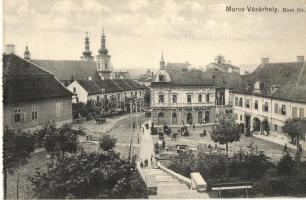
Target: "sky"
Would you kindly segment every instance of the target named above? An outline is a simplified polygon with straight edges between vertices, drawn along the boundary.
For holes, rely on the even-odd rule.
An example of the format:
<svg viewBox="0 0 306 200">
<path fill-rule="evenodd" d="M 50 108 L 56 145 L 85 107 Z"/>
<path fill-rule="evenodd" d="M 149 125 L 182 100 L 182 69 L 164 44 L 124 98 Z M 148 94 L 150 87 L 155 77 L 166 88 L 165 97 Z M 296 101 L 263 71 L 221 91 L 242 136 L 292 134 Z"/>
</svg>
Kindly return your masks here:
<svg viewBox="0 0 306 200">
<path fill-rule="evenodd" d="M 224 7 L 264 6 L 282 8 L 306 8 L 306 0 L 234 0 L 230 1 L 220 0 L 50 0 L 46 1 L 40 0 L 3 0 L 3 46 L 11 43 L 16 45 L 16 54 L 23 55 L 26 44 L 28 45 L 33 59 L 79 60 L 84 47 L 85 32 L 89 32 L 90 48 L 94 56 L 98 54 L 102 29 L 105 29 L 106 44 L 112 59 L 113 68 L 137 67 L 142 68 L 158 68 L 162 51 L 166 62 L 188 62 L 195 66 L 203 66 L 213 61 L 218 54 L 222 55 L 234 65 L 254 65 L 259 64 L 262 57 L 269 57 L 271 62 L 295 61 L 297 55 L 306 55 L 306 13 L 270 13 L 226 12 Z"/>
</svg>

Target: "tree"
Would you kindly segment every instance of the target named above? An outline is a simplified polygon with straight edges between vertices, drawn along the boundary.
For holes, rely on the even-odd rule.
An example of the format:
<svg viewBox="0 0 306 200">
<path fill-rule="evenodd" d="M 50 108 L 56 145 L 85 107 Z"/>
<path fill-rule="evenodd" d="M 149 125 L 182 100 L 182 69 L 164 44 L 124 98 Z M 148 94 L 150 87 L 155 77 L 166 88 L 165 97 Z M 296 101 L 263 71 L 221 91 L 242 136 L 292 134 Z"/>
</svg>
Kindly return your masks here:
<svg viewBox="0 0 306 200">
<path fill-rule="evenodd" d="M 294 119 L 290 119 L 286 120 L 285 124 L 284 125 L 284 132 L 288 133 L 290 136 L 292 140 L 292 144 L 295 137 L 296 140 L 297 152 L 297 159 L 298 163 L 297 164 L 299 163 L 300 151 L 299 140 L 303 135 L 305 133 L 306 127 L 306 121 L 305 119 L 297 118 L 292 118 Z"/>
<path fill-rule="evenodd" d="M 146 197 L 146 190 L 143 183 L 138 174 L 134 164 L 132 164 L 127 160 L 120 159 L 120 155 L 112 151 L 86 153 L 83 151 L 80 153 L 69 156 L 65 155 L 59 159 L 55 167 L 50 170 L 46 173 L 42 173 L 37 169 L 35 176 L 31 178 L 31 182 L 34 187 L 33 191 L 36 198 L 43 198 L 48 199 L 53 198 L 59 198 L 92 199 L 97 198 L 101 199 L 110 198 L 142 198 Z"/>
<path fill-rule="evenodd" d="M 112 150 L 116 145 L 117 139 L 107 134 L 105 135 L 103 135 L 103 137 L 99 139 L 99 144 L 101 149 L 105 151 Z"/>
<path fill-rule="evenodd" d="M 211 135 L 211 137 L 214 142 L 218 142 L 220 144 L 225 144 L 226 146 L 226 165 L 227 163 L 226 172 L 227 178 L 229 177 L 228 164 L 228 143 L 231 143 L 235 141 L 239 141 L 240 137 L 239 130 L 238 132 L 238 127 L 236 126 L 235 121 L 231 118 L 224 118 L 220 120 L 220 124 L 215 128 L 213 128 Z"/>
<path fill-rule="evenodd" d="M 56 128 L 55 124 L 51 124 L 46 127 L 46 134 L 44 138 L 43 145 L 45 149 L 51 156 L 51 162 L 55 156 L 63 156 L 66 152 L 73 153 L 77 151 L 79 144 L 78 137 L 79 135 L 83 135 L 85 134 L 81 129 L 77 130 L 72 129 L 71 124 L 65 124 L 60 128 Z"/>
<path fill-rule="evenodd" d="M 278 173 L 281 175 L 291 175 L 293 173 L 296 166 L 296 164 L 295 160 L 291 157 L 289 153 L 284 153 L 283 156 L 278 164 L 277 169 L 278 169 Z"/>
<path fill-rule="evenodd" d="M 8 173 L 10 174 L 14 174 L 18 169 L 20 167 L 28 163 L 31 156 L 31 154 L 34 150 L 34 140 L 32 135 L 22 132 L 17 132 L 11 131 L 6 128 L 5 127 L 3 138 L 3 164 L 4 186 L 4 197 L 6 200 L 7 196 L 7 177 Z"/>
</svg>

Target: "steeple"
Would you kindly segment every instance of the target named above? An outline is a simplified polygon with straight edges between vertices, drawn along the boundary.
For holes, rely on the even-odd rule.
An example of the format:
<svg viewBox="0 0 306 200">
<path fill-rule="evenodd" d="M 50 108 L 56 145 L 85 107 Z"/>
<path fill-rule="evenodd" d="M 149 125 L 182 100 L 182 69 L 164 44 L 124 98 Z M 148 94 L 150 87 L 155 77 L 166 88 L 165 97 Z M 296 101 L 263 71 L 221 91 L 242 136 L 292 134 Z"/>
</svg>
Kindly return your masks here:
<svg viewBox="0 0 306 200">
<path fill-rule="evenodd" d="M 165 67 L 165 63 L 163 55 L 163 51 L 162 53 L 160 63 L 160 69 L 164 69 Z"/>
<path fill-rule="evenodd" d="M 89 43 L 90 43 L 89 41 L 88 32 L 86 32 L 85 43 L 85 49 L 82 53 L 81 60 L 86 61 L 93 60 L 93 57 L 91 56 L 92 52 L 90 51 L 90 47 Z"/>
<path fill-rule="evenodd" d="M 31 59 L 30 51 L 29 50 L 27 44 L 26 47 L 24 54 L 24 59 L 29 60 Z"/>
<path fill-rule="evenodd" d="M 108 50 L 106 48 L 106 41 L 104 32 L 104 28 L 102 31 L 101 42 L 101 49 L 98 50 L 99 54 L 102 54 L 107 55 L 108 54 Z"/>
</svg>

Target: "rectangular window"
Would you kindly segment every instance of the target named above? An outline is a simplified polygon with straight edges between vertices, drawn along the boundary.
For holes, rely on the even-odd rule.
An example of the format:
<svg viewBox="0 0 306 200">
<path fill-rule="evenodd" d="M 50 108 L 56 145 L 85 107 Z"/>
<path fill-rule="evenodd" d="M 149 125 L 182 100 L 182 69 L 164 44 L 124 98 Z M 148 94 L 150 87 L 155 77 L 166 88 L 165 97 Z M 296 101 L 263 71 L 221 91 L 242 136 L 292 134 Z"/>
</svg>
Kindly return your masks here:
<svg viewBox="0 0 306 200">
<path fill-rule="evenodd" d="M 21 115 L 24 115 L 22 111 L 22 109 L 18 108 L 16 108 L 14 112 L 14 121 L 15 123 L 22 122 L 23 122 L 24 118 L 25 117 Z"/>
<path fill-rule="evenodd" d="M 139 96 L 143 95 L 142 94 L 141 90 L 140 92 L 139 90 Z"/>
<path fill-rule="evenodd" d="M 187 103 L 191 103 L 192 101 L 192 99 L 191 95 L 187 95 Z"/>
<path fill-rule="evenodd" d="M 257 111 L 258 109 L 258 100 L 255 100 L 255 105 L 254 107 Z"/>
<path fill-rule="evenodd" d="M 73 93 L 76 93 L 76 89 L 77 88 L 73 87 Z"/>
<path fill-rule="evenodd" d="M 164 81 L 165 80 L 164 75 L 159 75 L 159 81 Z"/>
<path fill-rule="evenodd" d="M 241 114 L 240 116 L 240 121 L 244 120 L 243 119 L 243 116 Z"/>
<path fill-rule="evenodd" d="M 281 112 L 282 115 L 286 115 L 286 105 L 282 105 Z"/>
<path fill-rule="evenodd" d="M 278 113 L 278 104 L 276 102 L 274 105 L 274 113 Z"/>
<path fill-rule="evenodd" d="M 235 112 L 234 117 L 237 121 L 238 117 L 237 112 L 236 114 Z"/>
<path fill-rule="evenodd" d="M 208 94 L 206 94 L 206 102 L 210 102 L 210 95 Z"/>
<path fill-rule="evenodd" d="M 245 107 L 248 108 L 250 108 L 250 100 L 248 99 L 246 99 L 245 103 Z"/>
<path fill-rule="evenodd" d="M 159 103 L 164 103 L 164 95 L 159 95 Z"/>
<path fill-rule="evenodd" d="M 278 126 L 276 125 L 274 125 L 274 131 L 278 131 Z"/>
<path fill-rule="evenodd" d="M 238 104 L 238 97 L 235 97 L 235 105 L 237 108 Z"/>
<path fill-rule="evenodd" d="M 62 107 L 62 103 L 56 103 L 56 116 L 59 117 L 62 115 L 63 108 Z"/>
<path fill-rule="evenodd" d="M 296 107 L 292 107 L 292 118 L 297 118 L 298 117 L 297 114 L 297 108 Z"/>
<path fill-rule="evenodd" d="M 172 95 L 172 101 L 173 103 L 177 103 L 177 95 Z"/>
<path fill-rule="evenodd" d="M 38 106 L 33 106 L 32 109 L 32 119 L 33 121 L 37 121 L 38 119 Z"/>
<path fill-rule="evenodd" d="M 239 107 L 242 107 L 243 105 L 243 99 L 241 97 L 239 100 Z"/>
<path fill-rule="evenodd" d="M 304 108 L 299 108 L 299 116 L 300 118 L 304 118 Z"/>
<path fill-rule="evenodd" d="M 268 102 L 264 102 L 264 104 L 262 104 L 262 111 L 268 112 L 269 111 L 269 107 Z"/>
</svg>

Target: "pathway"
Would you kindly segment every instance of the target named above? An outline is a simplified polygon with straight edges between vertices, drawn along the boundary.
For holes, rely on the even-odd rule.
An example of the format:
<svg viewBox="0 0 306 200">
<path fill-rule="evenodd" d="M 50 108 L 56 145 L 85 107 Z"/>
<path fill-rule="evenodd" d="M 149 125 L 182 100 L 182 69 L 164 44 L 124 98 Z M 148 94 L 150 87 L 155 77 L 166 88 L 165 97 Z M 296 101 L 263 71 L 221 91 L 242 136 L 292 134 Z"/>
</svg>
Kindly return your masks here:
<svg viewBox="0 0 306 200">
<path fill-rule="evenodd" d="M 153 158 L 153 165 L 151 162 L 151 155 L 155 156 L 154 155 L 153 141 L 152 137 L 150 133 L 150 128 L 148 129 L 145 128 L 144 123 L 142 126 L 143 130 L 141 134 L 142 134 L 140 145 L 140 150 L 139 159 L 143 161 L 148 158 L 149 163 L 148 167 L 143 169 L 139 167 L 139 162 L 138 167 L 140 173 L 144 180 L 146 180 L 145 176 L 153 176 L 157 184 L 157 195 L 152 195 L 148 197 L 151 199 L 198 199 L 209 198 L 208 193 L 200 193 L 194 190 L 190 190 L 186 184 L 180 182 L 176 179 L 166 173 L 162 170 L 156 167 L 156 164 Z M 150 122 L 146 122 L 150 124 Z"/>
</svg>

